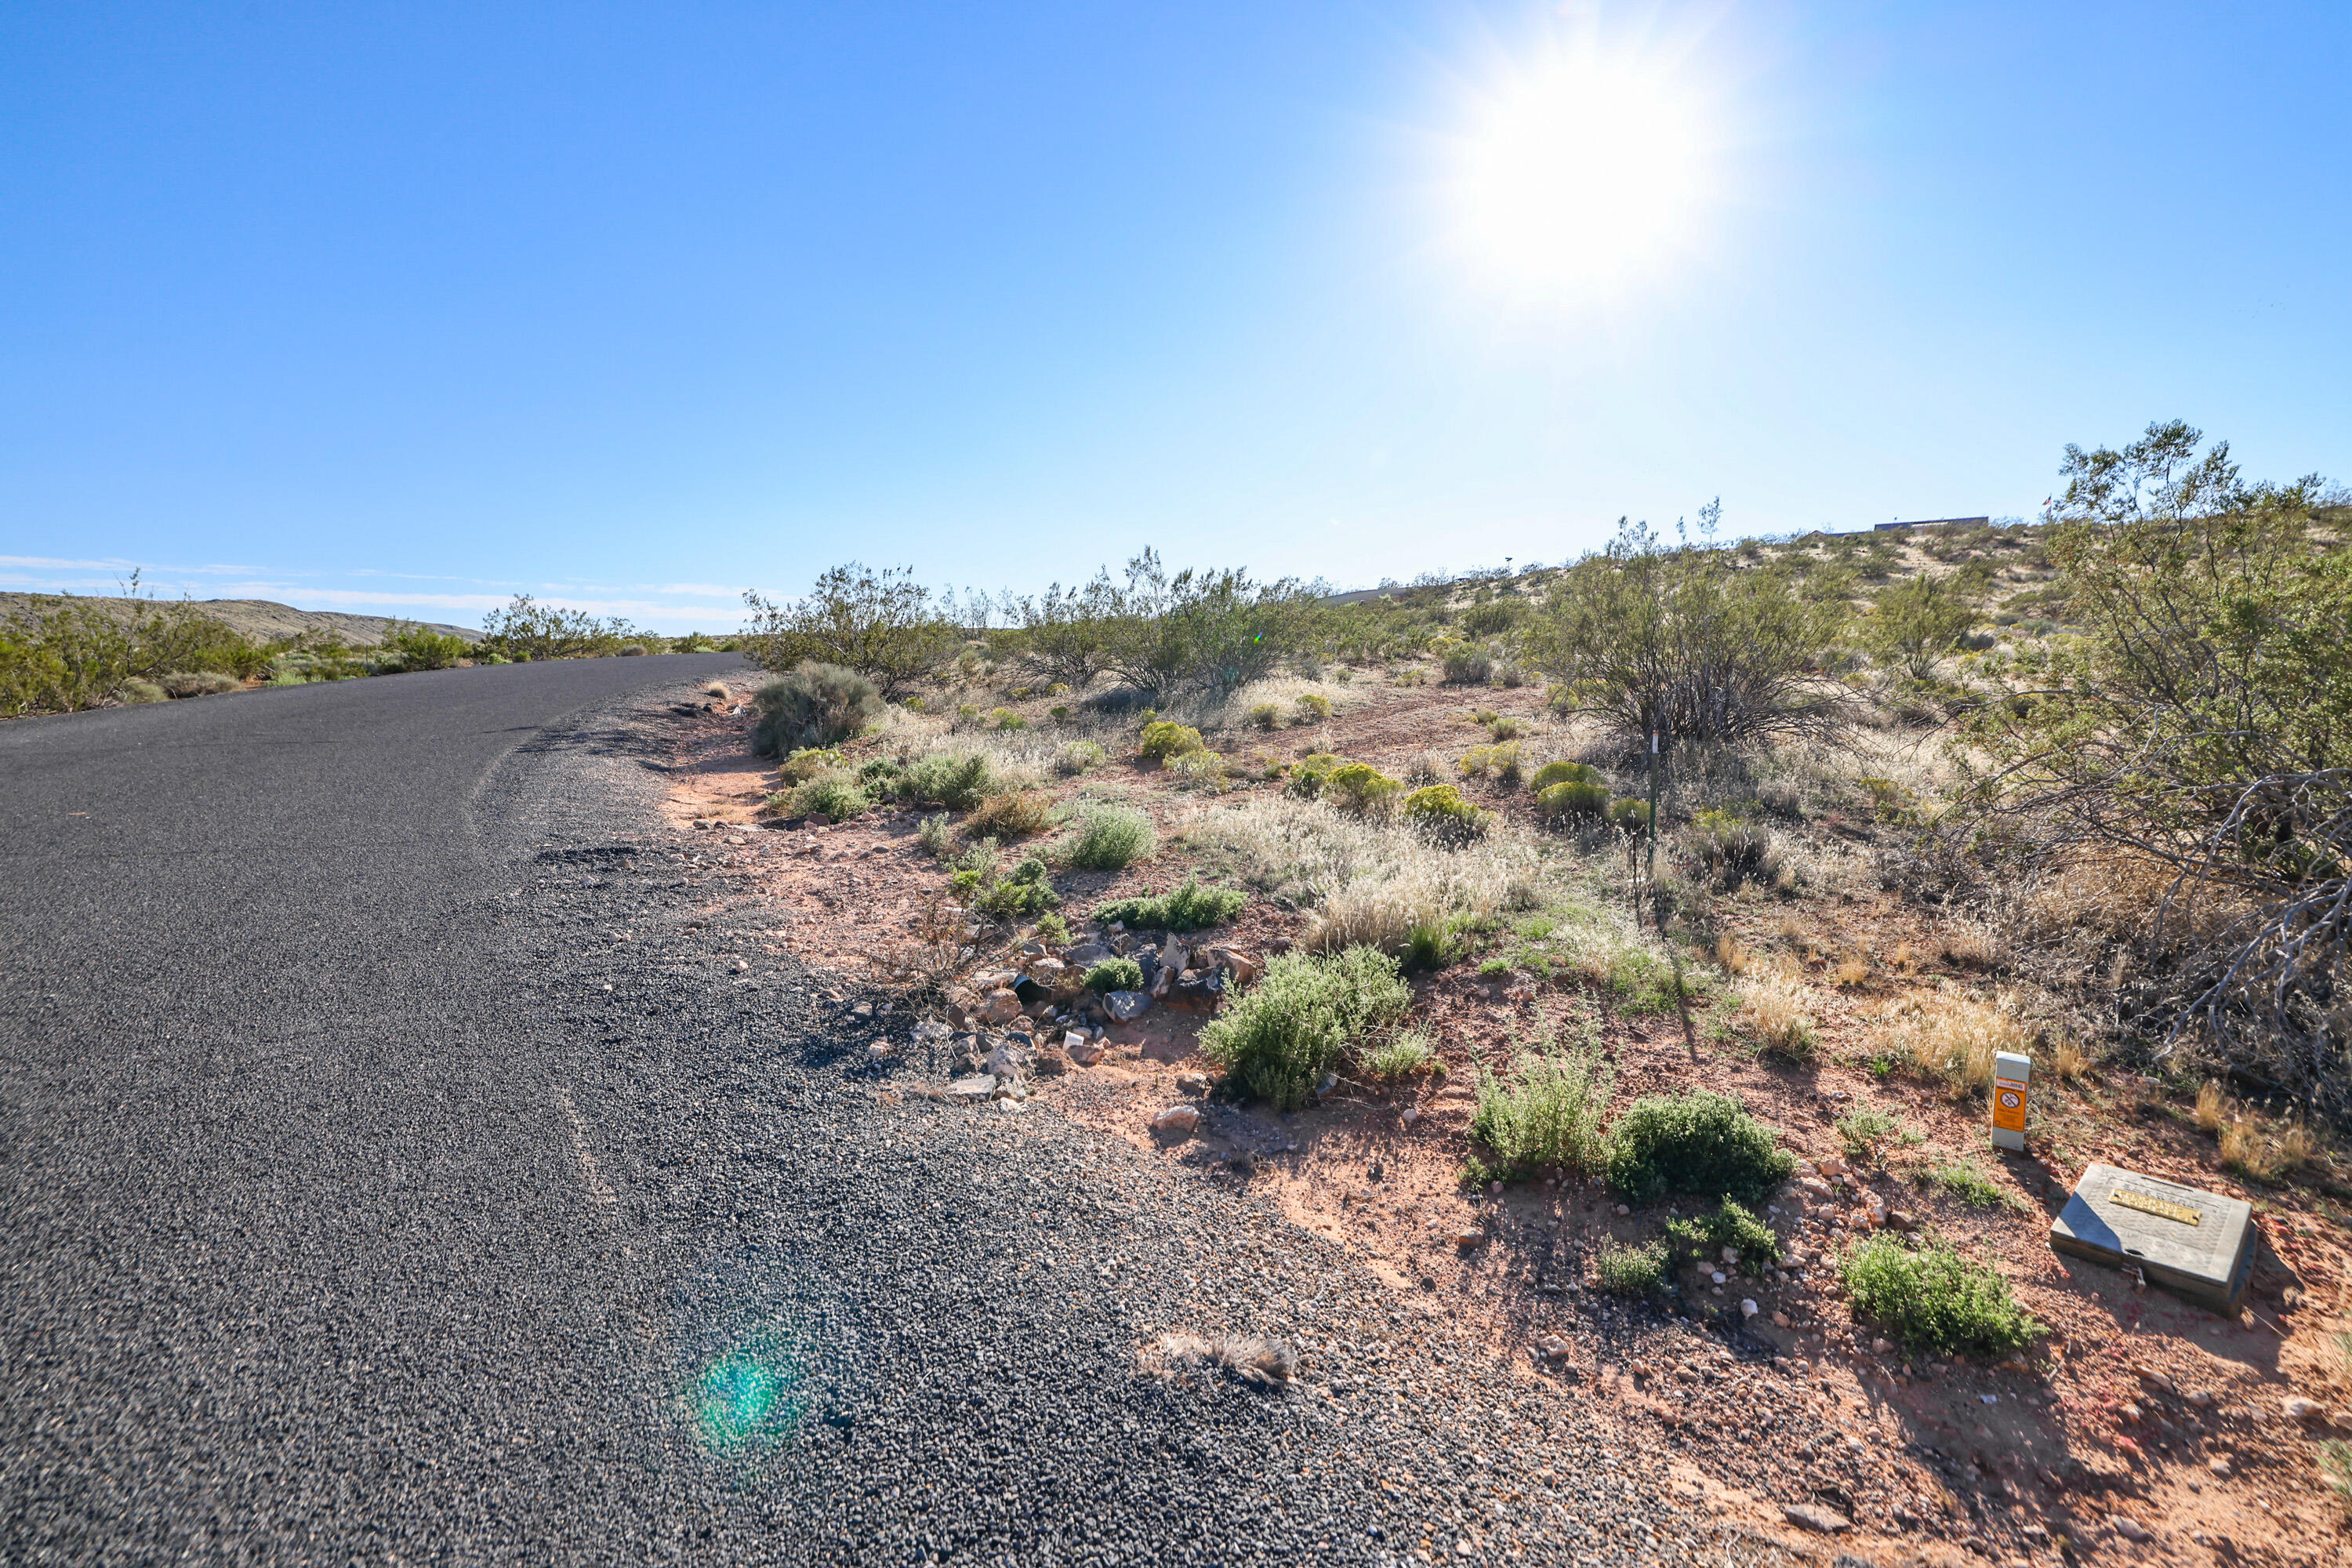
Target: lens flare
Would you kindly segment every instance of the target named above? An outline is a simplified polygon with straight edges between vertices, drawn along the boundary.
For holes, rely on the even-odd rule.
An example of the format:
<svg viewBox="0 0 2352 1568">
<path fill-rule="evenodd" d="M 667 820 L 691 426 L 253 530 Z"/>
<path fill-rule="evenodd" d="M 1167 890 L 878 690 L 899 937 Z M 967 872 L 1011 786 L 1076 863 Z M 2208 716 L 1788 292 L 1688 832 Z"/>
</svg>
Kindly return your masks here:
<svg viewBox="0 0 2352 1568">
<path fill-rule="evenodd" d="M 697 1381 L 694 1394 L 696 1425 L 706 1446 L 719 1452 L 732 1452 L 787 1431 L 797 1413 L 790 1397 L 793 1381 L 788 1370 L 770 1364 L 749 1351 L 737 1351 L 709 1365 Z"/>
</svg>

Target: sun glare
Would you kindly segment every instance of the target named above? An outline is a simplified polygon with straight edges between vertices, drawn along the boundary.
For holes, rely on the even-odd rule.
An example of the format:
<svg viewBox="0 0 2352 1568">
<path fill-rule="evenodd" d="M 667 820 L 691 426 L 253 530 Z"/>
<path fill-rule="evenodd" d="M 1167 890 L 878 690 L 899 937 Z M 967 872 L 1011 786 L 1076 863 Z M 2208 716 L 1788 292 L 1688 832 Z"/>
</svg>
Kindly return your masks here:
<svg viewBox="0 0 2352 1568">
<path fill-rule="evenodd" d="M 1613 55 L 1597 45 L 1554 45 L 1532 58 L 1502 66 L 1469 105 L 1451 174 L 1454 240 L 1468 263 L 1494 284 L 1519 296 L 1573 302 L 1620 290 L 1663 266 L 1691 237 L 1706 191 L 1708 136 L 1700 96 L 1664 62 L 1630 52 Z"/>
</svg>

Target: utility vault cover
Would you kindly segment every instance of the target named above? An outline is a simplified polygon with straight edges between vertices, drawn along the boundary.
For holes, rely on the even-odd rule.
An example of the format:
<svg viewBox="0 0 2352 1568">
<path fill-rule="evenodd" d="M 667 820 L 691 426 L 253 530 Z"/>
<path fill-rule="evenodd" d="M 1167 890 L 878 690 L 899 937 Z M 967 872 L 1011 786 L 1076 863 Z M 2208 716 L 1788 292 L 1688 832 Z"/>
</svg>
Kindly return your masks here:
<svg viewBox="0 0 2352 1568">
<path fill-rule="evenodd" d="M 2103 1163 L 2090 1164 L 2050 1230 L 2053 1249 L 2120 1268 L 2144 1270 L 2147 1279 L 2220 1313 L 2233 1314 L 2252 1268 L 2253 1231 L 2248 1203 Z"/>
</svg>

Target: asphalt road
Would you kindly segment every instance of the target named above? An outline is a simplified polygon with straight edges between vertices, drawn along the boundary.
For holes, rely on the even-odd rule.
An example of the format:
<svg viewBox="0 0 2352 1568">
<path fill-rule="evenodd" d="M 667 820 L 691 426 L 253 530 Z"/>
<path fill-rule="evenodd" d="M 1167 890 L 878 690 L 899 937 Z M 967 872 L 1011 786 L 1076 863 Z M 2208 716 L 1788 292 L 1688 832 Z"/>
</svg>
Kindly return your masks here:
<svg viewBox="0 0 2352 1568">
<path fill-rule="evenodd" d="M 1452 1561 L 1691 1561 L 1654 1477 L 1606 1452 L 1570 1399 L 1424 1335 L 1376 1283 L 1244 1194 L 1204 1190 L 1040 1110 L 1020 1118 L 941 1106 L 915 1093 L 919 1068 L 873 1068 L 864 1045 L 900 1028 L 827 1004 L 822 982 L 766 953 L 728 900 L 714 839 L 658 823 L 667 703 L 737 660 L 704 656 L 488 668 L 311 686 L 0 725 L 0 1560 L 8 1563 L 1193 1563 Z M 1273 1394 L 1215 1380 L 1171 1385 L 1137 1372 L 1136 1351 L 1162 1327 L 1264 1328 L 1299 1343 L 1312 1386 Z"/>
</svg>

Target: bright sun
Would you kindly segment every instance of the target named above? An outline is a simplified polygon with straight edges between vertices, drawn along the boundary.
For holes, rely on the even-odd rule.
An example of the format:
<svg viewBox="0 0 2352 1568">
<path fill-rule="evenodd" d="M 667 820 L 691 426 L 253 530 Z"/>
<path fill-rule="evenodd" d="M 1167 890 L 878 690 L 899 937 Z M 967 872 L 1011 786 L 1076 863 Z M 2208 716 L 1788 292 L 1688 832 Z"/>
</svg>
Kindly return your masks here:
<svg viewBox="0 0 2352 1568">
<path fill-rule="evenodd" d="M 1506 68 L 1473 100 L 1456 149 L 1450 183 L 1454 239 L 1467 261 L 1496 285 L 1520 296 L 1575 300 L 1615 291 L 1664 263 L 1689 235 L 1706 194 L 1708 140 L 1700 102 L 1664 64 L 1629 54 L 1612 56 L 1596 47 L 1554 46 L 1535 59 Z"/>
</svg>

